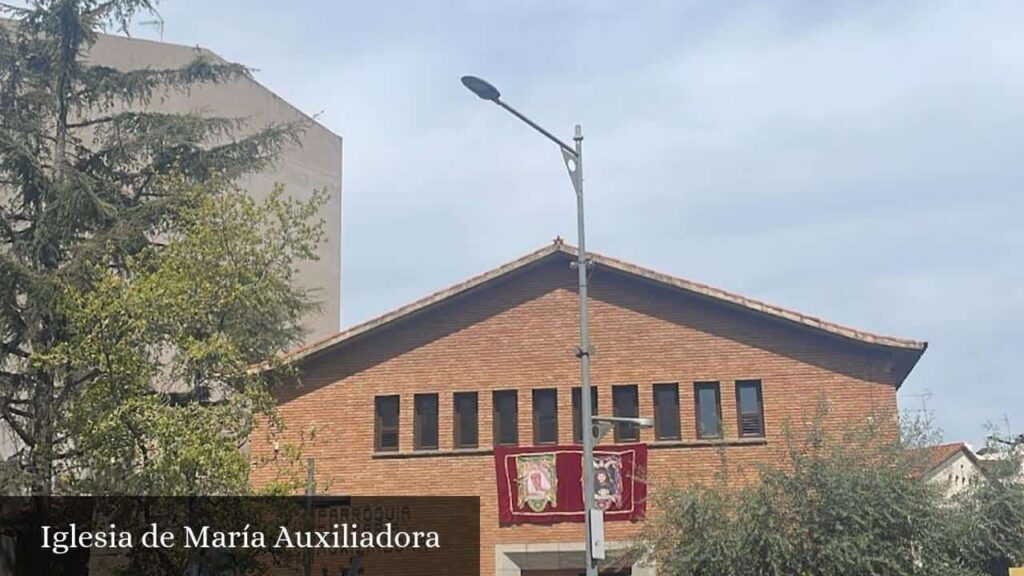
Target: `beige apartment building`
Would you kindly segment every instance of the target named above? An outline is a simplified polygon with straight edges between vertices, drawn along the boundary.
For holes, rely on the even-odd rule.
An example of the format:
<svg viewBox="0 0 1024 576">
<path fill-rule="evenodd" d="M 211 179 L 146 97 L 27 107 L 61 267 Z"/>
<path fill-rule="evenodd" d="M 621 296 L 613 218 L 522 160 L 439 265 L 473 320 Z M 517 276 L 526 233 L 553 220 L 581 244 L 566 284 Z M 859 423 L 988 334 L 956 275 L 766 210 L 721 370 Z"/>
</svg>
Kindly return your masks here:
<svg viewBox="0 0 1024 576">
<path fill-rule="evenodd" d="M 319 249 L 319 260 L 305 263 L 300 268 L 300 281 L 305 288 L 315 289 L 322 304 L 321 311 L 306 318 L 307 342 L 338 332 L 340 325 L 340 304 L 342 139 L 261 84 L 251 79 L 243 79 L 229 83 L 194 86 L 188 93 L 176 92 L 152 100 L 144 109 L 175 113 L 192 112 L 213 117 L 244 118 L 249 122 L 248 129 L 254 131 L 275 123 L 309 120 L 310 124 L 299 146 L 285 150 L 276 165 L 261 173 L 249 177 L 241 184 L 257 199 L 268 194 L 276 183 L 283 183 L 287 194 L 298 199 L 308 199 L 315 189 L 326 188 L 331 198 L 320 215 L 325 223 L 326 241 Z M 186 66 L 201 52 L 205 57 L 221 61 L 225 60 L 206 49 L 111 35 L 101 35 L 85 59 L 88 63 L 109 66 L 123 71 L 142 69 L 171 69 Z"/>
<path fill-rule="evenodd" d="M 253 79 L 241 79 L 223 84 L 194 86 L 187 92 L 172 92 L 155 98 L 141 109 L 173 113 L 191 112 L 214 117 L 243 118 L 248 121 L 247 130 L 254 131 L 275 123 L 308 121 L 309 125 L 301 140 L 301 145 L 287 148 L 275 164 L 263 172 L 249 176 L 240 184 L 255 198 L 265 197 L 277 183 L 283 184 L 287 194 L 297 199 L 308 199 L 316 189 L 326 189 L 330 197 L 320 214 L 325 224 L 325 242 L 319 247 L 318 260 L 301 263 L 299 270 L 299 281 L 303 288 L 314 290 L 322 308 L 305 317 L 306 341 L 311 342 L 336 333 L 340 328 L 342 148 L 342 139 Z M 109 66 L 124 71 L 143 69 L 173 69 L 185 66 L 200 54 L 217 61 L 225 60 L 206 49 L 111 35 L 101 35 L 84 60 L 90 64 Z M 10 431 L 0 429 L 0 458 L 7 458 L 16 448 L 17 443 Z"/>
</svg>

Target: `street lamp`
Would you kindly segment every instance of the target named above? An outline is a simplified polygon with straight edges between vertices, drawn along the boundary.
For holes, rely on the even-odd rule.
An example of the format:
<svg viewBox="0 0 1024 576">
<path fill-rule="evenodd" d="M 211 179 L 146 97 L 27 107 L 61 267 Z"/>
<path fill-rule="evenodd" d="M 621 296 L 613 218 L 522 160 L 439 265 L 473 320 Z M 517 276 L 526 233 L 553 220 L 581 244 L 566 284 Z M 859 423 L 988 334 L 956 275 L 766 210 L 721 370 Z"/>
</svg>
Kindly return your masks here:
<svg viewBox="0 0 1024 576">
<path fill-rule="evenodd" d="M 587 293 L 587 269 L 589 264 L 586 255 L 585 243 L 582 164 L 582 133 L 580 124 L 575 125 L 574 139 L 575 146 L 570 146 L 501 100 L 499 91 L 485 80 L 472 76 L 464 76 L 460 79 L 466 87 L 480 98 L 495 103 L 536 130 L 559 146 L 576 194 L 578 229 L 578 244 L 577 259 L 574 264 L 578 274 L 578 289 L 580 324 L 580 344 L 575 353 L 580 361 L 582 423 L 593 423 L 591 400 L 590 367 L 591 348 L 589 339 Z M 583 438 L 582 471 L 583 480 L 586 560 L 586 576 L 597 576 L 597 569 L 595 565 L 592 535 L 595 514 L 602 514 L 595 507 L 594 497 L 593 452 L 596 435 L 584 433 Z M 603 523 L 599 528 L 603 533 Z"/>
<path fill-rule="evenodd" d="M 615 424 L 626 424 L 635 426 L 639 428 L 653 428 L 654 422 L 652 418 L 632 417 L 618 417 L 598 416 L 594 415 L 592 419 L 593 426 L 592 431 L 595 443 L 601 440 Z"/>
</svg>

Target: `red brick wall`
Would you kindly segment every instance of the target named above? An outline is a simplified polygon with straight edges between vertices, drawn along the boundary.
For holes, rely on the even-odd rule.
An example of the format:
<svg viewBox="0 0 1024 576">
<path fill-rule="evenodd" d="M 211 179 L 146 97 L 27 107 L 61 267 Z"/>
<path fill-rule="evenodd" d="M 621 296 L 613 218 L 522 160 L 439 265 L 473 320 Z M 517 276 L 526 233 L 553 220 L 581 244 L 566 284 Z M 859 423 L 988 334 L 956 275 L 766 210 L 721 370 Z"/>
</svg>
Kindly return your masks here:
<svg viewBox="0 0 1024 576">
<path fill-rule="evenodd" d="M 499 527 L 496 519 L 494 457 L 487 451 L 492 439 L 492 390 L 518 387 L 520 445 L 532 443 L 532 388 L 558 387 L 560 443 L 572 443 L 571 388 L 579 383 L 579 365 L 574 353 L 578 340 L 578 315 L 575 276 L 564 257 L 556 256 L 492 285 L 306 362 L 301 386 L 282 393 L 280 412 L 291 433 L 315 425 L 321 431 L 304 456 L 315 458 L 319 478 L 330 478 L 333 492 L 357 495 L 481 495 L 482 574 L 493 573 L 495 543 L 582 542 L 582 525 Z M 753 474 L 753 464 L 782 457 L 784 425 L 798 427 L 812 419 L 823 402 L 829 407 L 829 421 L 863 424 L 871 417 L 896 420 L 895 376 L 885 369 L 887 352 L 773 320 L 598 268 L 591 279 L 591 332 L 595 350 L 591 377 L 599 392 L 600 414 L 611 414 L 611 385 L 638 384 L 641 416 L 653 416 L 652 383 L 679 382 L 682 444 L 650 449 L 649 485 L 652 492 L 670 483 L 710 479 L 724 458 L 740 477 Z M 413 394 L 439 392 L 440 452 L 452 449 L 452 391 L 479 391 L 480 453 L 412 456 Z M 766 433 L 764 442 L 744 445 L 738 442 L 734 381 L 744 379 L 762 380 Z M 725 442 L 716 444 L 695 442 L 693 381 L 720 381 Z M 373 398 L 385 394 L 401 394 L 401 458 L 373 456 Z M 614 522 L 607 527 L 608 541 L 627 539 L 639 526 Z M 270 447 L 255 436 L 252 448 L 254 456 L 270 456 Z M 256 484 L 268 481 L 267 471 L 255 471 Z M 653 442 L 653 430 L 643 430 L 641 440 Z"/>
</svg>

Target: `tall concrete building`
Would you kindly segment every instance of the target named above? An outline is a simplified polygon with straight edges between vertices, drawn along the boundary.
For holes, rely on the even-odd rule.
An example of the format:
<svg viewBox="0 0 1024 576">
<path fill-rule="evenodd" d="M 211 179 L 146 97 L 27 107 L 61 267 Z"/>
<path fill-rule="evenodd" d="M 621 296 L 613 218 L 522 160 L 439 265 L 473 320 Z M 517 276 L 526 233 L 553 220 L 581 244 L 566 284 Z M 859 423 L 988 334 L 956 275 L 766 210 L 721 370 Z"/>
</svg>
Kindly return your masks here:
<svg viewBox="0 0 1024 576">
<path fill-rule="evenodd" d="M 299 146 L 287 149 L 270 169 L 247 178 L 241 185 L 257 199 L 266 196 L 276 183 L 282 183 L 288 195 L 298 199 L 308 199 L 315 190 L 325 188 L 331 196 L 320 215 L 325 224 L 326 240 L 319 248 L 319 260 L 301 264 L 299 280 L 303 287 L 316 290 L 322 309 L 306 318 L 307 342 L 338 332 L 340 324 L 340 292 L 342 139 L 256 81 L 249 79 L 241 79 L 230 83 L 196 86 L 186 92 L 173 92 L 155 98 L 142 109 L 173 113 L 191 112 L 214 117 L 243 118 L 248 121 L 247 131 L 252 132 L 272 124 L 305 120 L 310 123 Z M 102 35 L 85 58 L 87 63 L 108 66 L 124 71 L 143 69 L 172 69 L 186 66 L 200 54 L 214 61 L 225 62 L 223 58 L 205 49 L 110 35 Z"/>
</svg>

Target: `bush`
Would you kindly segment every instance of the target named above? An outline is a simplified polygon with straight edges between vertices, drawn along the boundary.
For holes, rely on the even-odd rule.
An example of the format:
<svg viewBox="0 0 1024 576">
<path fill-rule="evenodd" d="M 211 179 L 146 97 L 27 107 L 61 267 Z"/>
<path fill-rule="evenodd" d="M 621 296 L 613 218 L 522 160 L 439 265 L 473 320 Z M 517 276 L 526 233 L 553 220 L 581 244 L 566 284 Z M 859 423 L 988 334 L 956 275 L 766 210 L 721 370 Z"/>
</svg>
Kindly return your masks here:
<svg viewBox="0 0 1024 576">
<path fill-rule="evenodd" d="M 758 481 L 740 485 L 730 482 L 726 466 L 715 482 L 664 489 L 654 497 L 653 516 L 638 541 L 637 552 L 657 562 L 659 573 L 683 576 L 831 576 L 843 574 L 900 576 L 1007 575 L 1006 567 L 1024 561 L 1024 485 L 1013 475 L 994 476 L 953 500 L 946 500 L 938 486 L 920 480 L 921 463 L 908 438 L 917 434 L 893 440 L 879 429 L 868 429 L 831 437 L 818 425 L 798 441 L 789 435 L 789 448 L 783 461 L 761 468 Z"/>
</svg>

